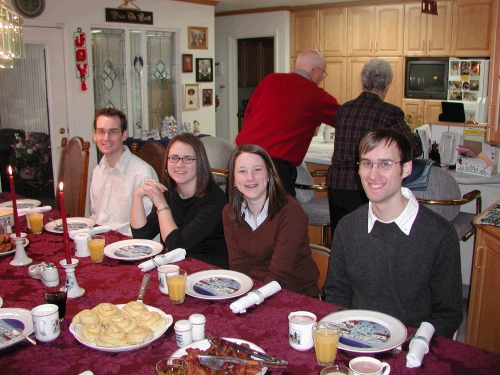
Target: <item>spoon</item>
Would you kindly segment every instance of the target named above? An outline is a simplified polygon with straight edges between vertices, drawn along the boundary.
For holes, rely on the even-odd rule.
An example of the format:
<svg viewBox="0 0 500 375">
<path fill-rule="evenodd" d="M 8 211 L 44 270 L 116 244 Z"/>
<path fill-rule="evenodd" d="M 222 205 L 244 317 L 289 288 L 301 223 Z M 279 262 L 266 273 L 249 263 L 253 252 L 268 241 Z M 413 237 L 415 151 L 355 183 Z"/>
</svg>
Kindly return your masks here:
<svg viewBox="0 0 500 375">
<path fill-rule="evenodd" d="M 32 338 L 24 334 L 24 332 L 17 328 L 15 328 L 10 331 L 10 332 L 12 335 L 17 336 L 21 335 L 28 340 L 31 344 L 35 345 L 37 344 L 35 340 Z"/>
</svg>

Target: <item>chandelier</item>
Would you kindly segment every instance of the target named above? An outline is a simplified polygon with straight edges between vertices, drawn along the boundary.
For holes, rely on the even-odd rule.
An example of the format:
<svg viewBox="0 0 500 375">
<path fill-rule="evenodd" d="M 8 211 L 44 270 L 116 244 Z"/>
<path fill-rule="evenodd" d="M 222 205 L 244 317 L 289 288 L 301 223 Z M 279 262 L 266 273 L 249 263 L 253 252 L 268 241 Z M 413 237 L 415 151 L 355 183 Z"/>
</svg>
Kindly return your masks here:
<svg viewBox="0 0 500 375">
<path fill-rule="evenodd" d="M 22 40 L 22 19 L 19 15 L 8 8 L 4 0 L 0 0 L 0 68 L 13 68 L 13 59 L 24 57 L 24 50 Z"/>
</svg>

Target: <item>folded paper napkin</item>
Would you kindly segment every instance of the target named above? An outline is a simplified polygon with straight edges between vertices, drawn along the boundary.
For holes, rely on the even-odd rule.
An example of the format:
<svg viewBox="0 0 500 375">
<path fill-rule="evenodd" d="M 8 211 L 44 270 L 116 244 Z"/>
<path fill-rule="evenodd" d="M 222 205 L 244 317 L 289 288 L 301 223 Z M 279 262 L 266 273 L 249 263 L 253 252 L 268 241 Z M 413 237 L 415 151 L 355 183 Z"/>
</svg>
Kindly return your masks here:
<svg viewBox="0 0 500 375">
<path fill-rule="evenodd" d="M 409 351 L 406 357 L 407 361 L 406 366 L 410 368 L 419 367 L 425 354 L 429 352 L 429 344 L 432 337 L 434 333 L 435 329 L 432 324 L 426 322 L 422 322 L 414 337 L 411 341 L 409 347 Z"/>
<path fill-rule="evenodd" d="M 41 207 L 35 207 L 18 209 L 18 215 L 25 215 L 28 211 L 32 210 L 36 210 L 42 212 L 47 212 L 53 209 L 52 208 L 51 206 L 43 206 Z"/>
<path fill-rule="evenodd" d="M 278 292 L 281 288 L 280 284 L 275 281 L 271 281 L 271 282 L 258 289 L 252 291 L 247 294 L 243 297 L 237 300 L 230 305 L 230 307 L 233 313 L 245 313 L 247 308 L 262 303 L 264 299 Z"/>
<path fill-rule="evenodd" d="M 92 235 L 109 232 L 111 229 L 109 226 L 105 225 L 101 226 L 99 226 L 91 228 L 88 228 L 70 231 L 69 234 L 72 239 L 74 239 L 75 235 L 81 233 L 86 233 Z"/>
<path fill-rule="evenodd" d="M 146 272 L 160 266 L 180 261 L 186 258 L 186 250 L 181 248 L 177 248 L 167 253 L 161 254 L 152 259 L 141 263 L 137 266 L 143 271 L 141 272 Z"/>
<path fill-rule="evenodd" d="M 79 374 L 80 375 L 93 375 L 95 374 L 91 371 L 87 370 L 88 371 L 85 371 Z"/>
</svg>

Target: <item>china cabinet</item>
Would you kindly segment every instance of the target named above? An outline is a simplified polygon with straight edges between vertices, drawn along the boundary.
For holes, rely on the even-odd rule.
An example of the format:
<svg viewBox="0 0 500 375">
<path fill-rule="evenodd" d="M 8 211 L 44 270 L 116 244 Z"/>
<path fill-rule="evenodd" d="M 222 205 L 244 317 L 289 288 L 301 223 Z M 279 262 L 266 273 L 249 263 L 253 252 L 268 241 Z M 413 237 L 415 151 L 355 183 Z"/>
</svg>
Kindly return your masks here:
<svg viewBox="0 0 500 375">
<path fill-rule="evenodd" d="M 442 112 L 442 108 L 441 104 L 442 100 L 412 99 L 408 99 L 404 98 L 406 99 L 402 99 L 402 105 L 401 107 L 405 114 L 410 114 L 413 112 L 423 117 L 423 121 L 430 124 L 435 123 L 439 121 L 439 116 Z"/>
<path fill-rule="evenodd" d="M 453 5 L 452 47 L 451 52 L 451 56 L 463 56 L 478 57 L 482 56 L 489 57 L 491 53 L 492 40 L 494 33 L 494 9 L 496 0 L 454 0 Z"/>
<path fill-rule="evenodd" d="M 438 15 L 430 15 L 421 12 L 421 2 L 411 3 L 405 4 L 404 39 L 404 56 L 450 56 L 452 33 L 452 1 L 441 1 L 437 3 L 437 11 Z"/>
<path fill-rule="evenodd" d="M 403 40 L 404 8 L 402 4 L 370 6 L 357 6 L 349 7 L 347 13 L 348 43 L 348 56 L 403 56 Z"/>
<path fill-rule="evenodd" d="M 466 332 L 466 343 L 486 350 L 500 354 L 500 300 L 498 297 L 500 293 L 500 227 L 484 225 L 478 225 L 475 242 L 475 248 L 473 258 L 473 265 L 470 296 Z"/>
</svg>

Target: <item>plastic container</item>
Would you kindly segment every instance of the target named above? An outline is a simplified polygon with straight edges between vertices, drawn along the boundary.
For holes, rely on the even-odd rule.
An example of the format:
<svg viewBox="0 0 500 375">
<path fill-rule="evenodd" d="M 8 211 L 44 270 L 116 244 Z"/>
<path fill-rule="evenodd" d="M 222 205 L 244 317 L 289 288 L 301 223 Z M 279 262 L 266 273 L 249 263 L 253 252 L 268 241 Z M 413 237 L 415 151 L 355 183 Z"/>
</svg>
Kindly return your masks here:
<svg viewBox="0 0 500 375">
<path fill-rule="evenodd" d="M 180 320 L 175 323 L 174 328 L 175 332 L 176 342 L 179 347 L 183 347 L 192 343 L 193 341 L 192 328 L 192 324 L 189 320 Z"/>
</svg>

